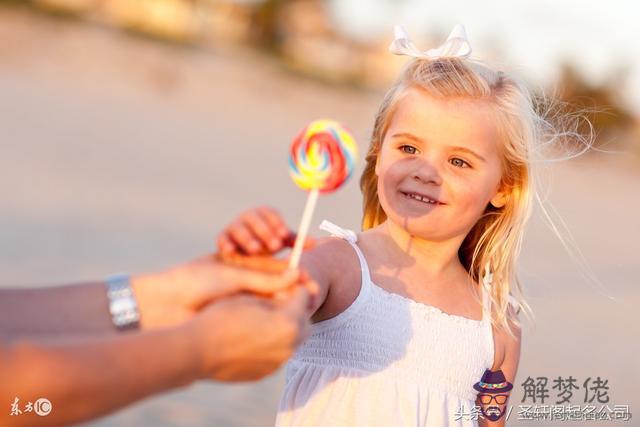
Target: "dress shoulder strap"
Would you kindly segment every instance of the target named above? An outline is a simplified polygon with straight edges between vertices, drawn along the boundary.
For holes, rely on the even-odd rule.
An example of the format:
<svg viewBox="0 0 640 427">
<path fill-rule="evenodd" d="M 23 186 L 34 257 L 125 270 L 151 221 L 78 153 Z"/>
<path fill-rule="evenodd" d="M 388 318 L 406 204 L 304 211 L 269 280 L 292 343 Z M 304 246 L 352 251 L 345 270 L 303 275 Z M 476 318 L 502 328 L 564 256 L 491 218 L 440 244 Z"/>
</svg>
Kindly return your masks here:
<svg viewBox="0 0 640 427">
<path fill-rule="evenodd" d="M 319 226 L 320 229 L 329 232 L 332 236 L 339 237 L 347 241 L 354 249 L 358 257 L 361 267 L 362 281 L 363 285 L 371 280 L 370 277 L 369 267 L 363 253 L 357 244 L 358 237 L 354 231 L 342 228 L 327 220 L 323 220 Z"/>
<path fill-rule="evenodd" d="M 350 243 L 354 244 L 358 241 L 357 235 L 354 231 L 347 229 L 342 228 L 335 224 L 327 220 L 323 220 L 319 226 L 320 229 L 329 232 L 331 235 L 342 238 Z"/>
</svg>

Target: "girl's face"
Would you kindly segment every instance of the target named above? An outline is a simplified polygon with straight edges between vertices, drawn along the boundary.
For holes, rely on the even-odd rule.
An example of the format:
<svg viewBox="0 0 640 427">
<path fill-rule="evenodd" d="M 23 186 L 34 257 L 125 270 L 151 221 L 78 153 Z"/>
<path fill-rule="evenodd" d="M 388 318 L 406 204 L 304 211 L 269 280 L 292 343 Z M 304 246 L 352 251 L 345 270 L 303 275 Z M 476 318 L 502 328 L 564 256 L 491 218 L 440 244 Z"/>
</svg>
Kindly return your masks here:
<svg viewBox="0 0 640 427">
<path fill-rule="evenodd" d="M 458 236 L 464 237 L 478 220 L 490 202 L 498 208 L 504 205 L 506 195 L 498 192 L 501 175 L 501 163 L 498 151 L 497 136 L 486 102 L 465 99 L 438 100 L 417 89 L 409 89 L 397 106 L 385 135 L 376 164 L 379 200 L 389 220 L 402 227 L 411 234 L 421 238 L 438 241 Z"/>
</svg>

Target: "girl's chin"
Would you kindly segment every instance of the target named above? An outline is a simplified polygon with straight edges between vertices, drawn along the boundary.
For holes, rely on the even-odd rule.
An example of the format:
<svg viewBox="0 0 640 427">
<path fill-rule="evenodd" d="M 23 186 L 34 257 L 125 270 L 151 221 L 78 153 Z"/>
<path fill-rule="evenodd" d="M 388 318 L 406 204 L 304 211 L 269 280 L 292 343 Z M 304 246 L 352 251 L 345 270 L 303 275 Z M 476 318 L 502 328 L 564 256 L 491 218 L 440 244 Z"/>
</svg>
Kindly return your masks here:
<svg viewBox="0 0 640 427">
<path fill-rule="evenodd" d="M 427 227 L 409 224 L 405 229 L 412 236 L 419 239 L 433 241 L 438 241 L 442 240 L 444 236 L 443 236 L 441 232 L 434 230 L 430 227 Z"/>
<path fill-rule="evenodd" d="M 398 226 L 410 234 L 416 237 L 427 239 L 441 238 L 444 227 L 443 227 L 431 217 L 419 217 L 404 215 L 398 212 L 387 216 Z"/>
<path fill-rule="evenodd" d="M 412 203 L 408 205 L 402 205 L 393 210 L 392 216 L 399 220 L 398 224 L 403 224 L 407 222 L 416 223 L 420 223 L 428 227 L 433 226 L 439 216 L 439 214 L 443 208 L 442 206 L 416 206 Z"/>
</svg>

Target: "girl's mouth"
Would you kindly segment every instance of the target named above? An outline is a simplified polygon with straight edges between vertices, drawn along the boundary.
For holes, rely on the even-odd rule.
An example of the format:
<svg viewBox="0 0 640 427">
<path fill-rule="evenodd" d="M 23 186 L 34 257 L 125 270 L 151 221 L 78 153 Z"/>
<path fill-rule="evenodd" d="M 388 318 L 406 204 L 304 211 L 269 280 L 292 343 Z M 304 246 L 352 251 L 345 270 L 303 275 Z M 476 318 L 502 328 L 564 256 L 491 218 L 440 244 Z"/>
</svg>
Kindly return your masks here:
<svg viewBox="0 0 640 427">
<path fill-rule="evenodd" d="M 401 192 L 406 198 L 420 202 L 429 205 L 437 206 L 443 204 L 434 199 L 432 199 L 424 195 L 422 195 L 415 193 L 405 192 L 401 191 Z"/>
</svg>

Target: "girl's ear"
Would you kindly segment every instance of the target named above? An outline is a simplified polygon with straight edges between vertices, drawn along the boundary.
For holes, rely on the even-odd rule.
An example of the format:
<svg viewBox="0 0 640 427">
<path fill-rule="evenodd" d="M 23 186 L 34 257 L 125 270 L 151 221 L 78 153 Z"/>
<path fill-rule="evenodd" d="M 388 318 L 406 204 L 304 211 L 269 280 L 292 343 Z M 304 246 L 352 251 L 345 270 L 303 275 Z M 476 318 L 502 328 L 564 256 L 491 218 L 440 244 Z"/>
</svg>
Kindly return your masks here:
<svg viewBox="0 0 640 427">
<path fill-rule="evenodd" d="M 380 157 L 376 158 L 375 169 L 375 175 L 378 176 L 379 176 L 379 164 L 378 160 L 379 158 Z"/>
<path fill-rule="evenodd" d="M 509 193 L 506 191 L 500 191 L 490 200 L 490 204 L 496 208 L 502 208 L 506 203 L 509 197 Z"/>
</svg>

